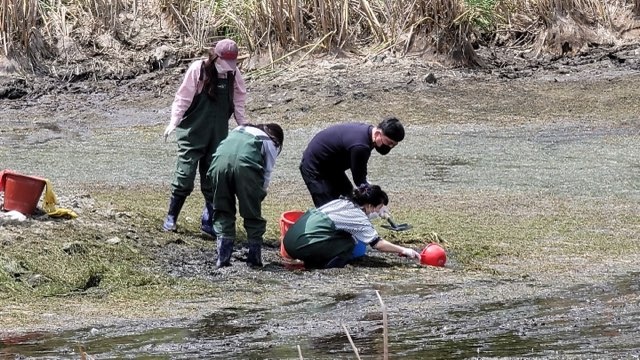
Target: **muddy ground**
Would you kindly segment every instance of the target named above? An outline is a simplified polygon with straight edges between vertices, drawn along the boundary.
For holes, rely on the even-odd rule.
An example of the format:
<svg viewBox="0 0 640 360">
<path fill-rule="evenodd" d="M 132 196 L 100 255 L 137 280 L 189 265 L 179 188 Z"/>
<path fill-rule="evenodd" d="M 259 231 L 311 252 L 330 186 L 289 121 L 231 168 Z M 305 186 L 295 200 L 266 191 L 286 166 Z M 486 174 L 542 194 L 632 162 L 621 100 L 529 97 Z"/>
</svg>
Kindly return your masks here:
<svg viewBox="0 0 640 360">
<path fill-rule="evenodd" d="M 183 69 L 168 69 L 125 81 L 57 83 L 42 79 L 35 85 L 4 81 L 27 94 L 16 100 L 2 100 L 0 139 L 1 167 L 49 178 L 63 206 L 79 213 L 78 219 L 53 221 L 41 216 L 23 223 L 1 222 L 0 240 L 6 254 L 30 243 L 40 247 L 72 241 L 89 244 L 111 240 L 116 253 L 145 255 L 142 268 L 162 280 L 116 286 L 113 282 L 40 296 L 5 296 L 0 314 L 0 354 L 17 357 L 77 358 L 78 344 L 99 358 L 117 358 L 146 355 L 169 358 L 298 358 L 297 344 L 306 358 L 354 358 L 341 324 L 345 324 L 364 358 L 379 358 L 382 353 L 382 318 L 375 290 L 379 291 L 389 310 L 390 353 L 396 358 L 542 357 L 547 358 L 632 358 L 640 355 L 636 324 L 640 317 L 638 293 L 640 215 L 640 192 L 638 74 L 640 47 L 597 49 L 574 58 L 531 60 L 514 52 L 482 53 L 489 66 L 475 70 L 447 68 L 412 57 L 321 58 L 274 78 L 260 78 L 249 81 L 248 117 L 254 122 L 277 121 L 286 126 L 285 145 L 265 206 L 269 225 L 264 252 L 265 269 L 255 271 L 245 266 L 239 244 L 232 267 L 214 271 L 215 245 L 198 234 L 200 195 L 196 192 L 189 198 L 176 235 L 159 232 L 175 157 L 175 142 L 164 143 L 161 137 Z M 387 157 L 372 155 L 369 177 L 389 191 L 395 216 L 414 225 L 413 231 L 399 235 L 379 230 L 384 237 L 420 249 L 434 230 L 448 241 L 449 261 L 445 269 L 418 266 L 402 259 L 369 251 L 368 257 L 344 269 L 320 271 L 290 270 L 278 255 L 278 216 L 285 210 L 311 206 L 296 168 L 302 150 L 312 134 L 331 123 L 352 120 L 374 123 L 388 115 L 398 116 L 407 126 L 408 138 Z"/>
</svg>

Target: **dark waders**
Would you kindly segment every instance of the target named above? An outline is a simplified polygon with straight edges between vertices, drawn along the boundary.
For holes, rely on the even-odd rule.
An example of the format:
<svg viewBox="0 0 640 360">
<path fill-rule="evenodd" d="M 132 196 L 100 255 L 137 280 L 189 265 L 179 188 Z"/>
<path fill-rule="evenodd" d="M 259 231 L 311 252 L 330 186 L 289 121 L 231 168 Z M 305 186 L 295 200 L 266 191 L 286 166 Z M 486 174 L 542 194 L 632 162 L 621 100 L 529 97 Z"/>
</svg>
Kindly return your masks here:
<svg viewBox="0 0 640 360">
<path fill-rule="evenodd" d="M 293 258 L 301 260 L 304 262 L 306 268 L 319 268 L 344 267 L 352 257 L 352 253 L 355 246 L 355 241 L 351 235 L 344 231 L 336 230 L 335 225 L 331 219 L 325 214 L 315 209 L 310 209 L 289 228 L 283 240 L 286 252 Z"/>
<path fill-rule="evenodd" d="M 194 182 L 198 169 L 200 176 L 200 187 L 205 199 L 201 229 L 210 235 L 215 236 L 211 226 L 214 210 L 212 205 L 213 191 L 211 184 L 206 175 L 211 163 L 212 156 L 220 142 L 227 136 L 229 119 L 232 113 L 230 91 L 233 91 L 231 79 L 218 79 L 216 90 L 216 101 L 211 100 L 204 91 L 195 96 L 183 119 L 176 129 L 176 136 L 178 147 L 178 156 L 176 168 L 171 186 L 171 195 L 167 217 L 163 225 L 164 230 L 171 231 L 176 230 L 176 220 L 185 201 L 186 197 L 190 195 L 194 188 Z"/>
<path fill-rule="evenodd" d="M 217 267 L 229 266 L 234 243 L 236 236 L 236 197 L 238 201 L 239 213 L 242 217 L 247 236 L 249 250 L 248 263 L 254 266 L 262 266 L 261 255 L 261 249 L 263 238 L 266 228 L 266 221 L 261 215 L 261 204 L 267 194 L 264 188 L 264 161 L 261 154 L 262 142 L 259 138 L 242 130 L 231 132 L 219 147 L 215 154 L 208 174 L 214 188 L 213 197 L 213 203 L 215 207 L 213 222 L 214 230 L 217 235 L 218 254 Z"/>
</svg>

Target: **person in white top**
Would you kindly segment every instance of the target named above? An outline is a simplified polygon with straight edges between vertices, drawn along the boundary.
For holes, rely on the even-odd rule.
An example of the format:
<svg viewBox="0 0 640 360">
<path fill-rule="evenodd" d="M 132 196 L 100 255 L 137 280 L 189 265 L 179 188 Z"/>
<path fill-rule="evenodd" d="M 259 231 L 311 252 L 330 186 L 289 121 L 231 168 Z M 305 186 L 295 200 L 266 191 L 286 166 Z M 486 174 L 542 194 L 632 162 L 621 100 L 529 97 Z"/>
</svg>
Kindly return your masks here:
<svg viewBox="0 0 640 360">
<path fill-rule="evenodd" d="M 396 245 L 381 238 L 371 223 L 370 219 L 379 216 L 383 216 L 388 204 L 388 196 L 378 185 L 362 184 L 353 191 L 353 195 L 349 198 L 343 197 L 329 202 L 318 208 L 310 209 L 295 222 L 288 230 L 284 237 L 283 242 L 287 254 L 294 259 L 302 260 L 306 268 L 322 268 L 343 267 L 351 260 L 353 250 L 358 240 L 367 244 L 378 251 L 394 253 L 416 260 L 420 259 L 419 253 L 412 249 Z"/>
</svg>

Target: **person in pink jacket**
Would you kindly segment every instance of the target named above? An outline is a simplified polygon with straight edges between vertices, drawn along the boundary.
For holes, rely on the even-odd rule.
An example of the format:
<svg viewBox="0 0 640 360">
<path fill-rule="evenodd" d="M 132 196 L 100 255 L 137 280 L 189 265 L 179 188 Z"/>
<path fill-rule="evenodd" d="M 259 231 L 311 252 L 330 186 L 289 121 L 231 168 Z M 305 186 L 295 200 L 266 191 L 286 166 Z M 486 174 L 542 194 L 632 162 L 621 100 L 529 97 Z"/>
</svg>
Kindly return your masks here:
<svg viewBox="0 0 640 360">
<path fill-rule="evenodd" d="M 170 134 L 175 131 L 178 148 L 177 164 L 171 185 L 171 193 L 168 212 L 162 226 L 165 231 L 175 231 L 177 219 L 187 196 L 193 191 L 196 171 L 200 173 L 200 187 L 204 197 L 205 203 L 201 220 L 201 230 L 212 237 L 216 236 L 213 230 L 213 191 L 212 184 L 207 177 L 213 154 L 221 141 L 228 136 L 230 116 L 234 115 L 237 125 L 244 125 L 248 123 L 245 117 L 246 86 L 241 73 L 237 66 L 238 46 L 232 39 L 225 39 L 218 42 L 211 48 L 207 59 L 194 61 L 189 67 L 173 101 L 170 121 L 164 132 L 165 141 Z"/>
</svg>

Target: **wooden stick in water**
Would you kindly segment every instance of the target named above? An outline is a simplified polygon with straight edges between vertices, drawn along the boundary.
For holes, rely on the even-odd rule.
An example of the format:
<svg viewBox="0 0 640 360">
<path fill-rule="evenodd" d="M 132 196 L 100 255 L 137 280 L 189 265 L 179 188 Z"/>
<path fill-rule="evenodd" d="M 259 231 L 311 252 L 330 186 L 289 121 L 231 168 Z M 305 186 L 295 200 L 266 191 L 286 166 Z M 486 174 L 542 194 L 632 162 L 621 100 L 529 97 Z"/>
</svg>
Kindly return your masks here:
<svg viewBox="0 0 640 360">
<path fill-rule="evenodd" d="M 354 343 L 352 339 L 348 330 L 344 324 L 342 324 L 342 326 L 345 332 L 352 347 L 357 359 L 360 360 L 361 360 L 357 348 Z"/>
<path fill-rule="evenodd" d="M 382 308 L 383 316 L 383 358 L 384 360 L 388 360 L 388 333 L 387 314 L 387 310 L 385 305 L 380 295 L 378 290 L 376 290 L 376 294 L 379 300 L 380 304 Z"/>
</svg>

